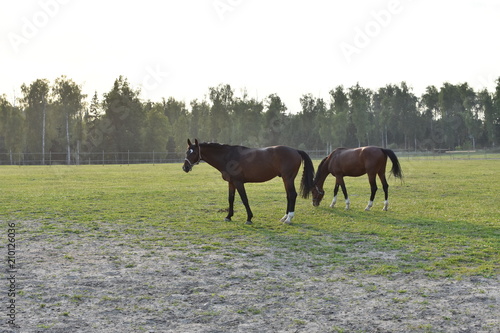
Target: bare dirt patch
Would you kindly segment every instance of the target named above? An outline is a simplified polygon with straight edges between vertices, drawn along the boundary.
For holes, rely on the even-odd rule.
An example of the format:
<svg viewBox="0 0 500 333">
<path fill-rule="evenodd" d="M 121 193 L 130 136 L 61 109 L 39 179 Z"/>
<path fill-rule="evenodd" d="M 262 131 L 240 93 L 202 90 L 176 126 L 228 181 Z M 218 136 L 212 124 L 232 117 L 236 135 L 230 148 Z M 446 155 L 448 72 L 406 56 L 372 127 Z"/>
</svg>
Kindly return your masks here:
<svg viewBox="0 0 500 333">
<path fill-rule="evenodd" d="M 85 230 L 81 233 L 70 232 L 62 236 L 38 233 L 19 241 L 18 263 L 17 328 L 2 325 L 1 332 L 289 332 L 500 332 L 500 287 L 498 278 L 469 277 L 462 279 L 433 279 L 419 273 L 401 273 L 384 276 L 367 275 L 352 267 L 317 265 L 303 254 L 289 253 L 283 254 L 283 249 L 257 247 L 252 251 L 240 252 L 189 244 L 144 244 L 132 235 L 109 237 L 92 237 Z M 388 253 L 383 260 L 395 260 L 395 255 Z M 375 251 L 367 254 L 374 256 L 383 255 Z"/>
</svg>

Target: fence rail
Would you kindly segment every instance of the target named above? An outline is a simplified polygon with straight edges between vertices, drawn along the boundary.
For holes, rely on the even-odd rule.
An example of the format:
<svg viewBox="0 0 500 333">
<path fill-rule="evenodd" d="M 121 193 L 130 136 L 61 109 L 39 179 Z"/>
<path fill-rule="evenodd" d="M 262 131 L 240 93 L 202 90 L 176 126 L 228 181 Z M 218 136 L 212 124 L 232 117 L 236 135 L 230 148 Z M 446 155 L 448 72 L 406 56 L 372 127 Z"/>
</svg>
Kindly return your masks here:
<svg viewBox="0 0 500 333">
<path fill-rule="evenodd" d="M 98 152 L 71 154 L 70 161 L 70 165 L 113 164 L 118 164 L 125 165 L 132 164 L 181 163 L 184 159 L 184 152 L 104 152 Z M 0 154 L 0 165 L 54 165 L 67 164 L 67 156 L 65 152 L 49 152 L 45 154 L 39 153 L 19 153 L 5 152 Z M 395 150 L 396 154 L 401 158 L 432 159 L 500 159 L 500 152 L 490 150 L 474 151 L 454 151 L 453 153 L 436 151 L 416 152 Z M 312 159 L 321 159 L 330 153 L 326 150 L 308 150 L 307 152 Z"/>
<path fill-rule="evenodd" d="M 179 162 L 183 160 L 183 153 L 175 152 L 107 152 L 103 151 L 101 152 L 81 153 L 77 154 L 75 153 L 71 154 L 69 164 L 74 165 L 97 164 L 134 164 L 169 163 Z M 21 165 L 53 165 L 68 164 L 66 152 L 49 152 L 44 154 L 40 153 L 8 153 L 0 154 L 0 164 Z"/>
</svg>

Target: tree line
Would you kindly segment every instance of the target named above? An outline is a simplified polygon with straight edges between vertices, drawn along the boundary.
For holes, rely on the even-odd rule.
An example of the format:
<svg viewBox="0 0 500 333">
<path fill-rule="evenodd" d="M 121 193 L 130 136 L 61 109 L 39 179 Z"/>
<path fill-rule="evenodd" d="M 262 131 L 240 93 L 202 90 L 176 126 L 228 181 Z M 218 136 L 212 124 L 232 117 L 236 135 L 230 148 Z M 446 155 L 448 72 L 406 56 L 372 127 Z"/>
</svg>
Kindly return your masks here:
<svg viewBox="0 0 500 333">
<path fill-rule="evenodd" d="M 453 84 L 446 82 L 440 87 L 428 86 L 422 96 L 416 96 L 406 83 L 389 84 L 376 90 L 367 89 L 358 84 L 347 88 L 341 85 L 329 91 L 329 101 L 306 93 L 300 99 L 301 111 L 294 113 L 288 112 L 286 105 L 277 94 L 272 94 L 261 100 L 251 97 L 244 91 L 237 97 L 229 84 L 221 84 L 215 87 L 209 87 L 207 95 L 202 99 L 194 99 L 188 104 L 171 96 L 155 102 L 141 99 L 140 90 L 132 88 L 127 79 L 121 76 L 115 80 L 112 88 L 100 97 L 96 91 L 89 101 L 79 85 L 64 75 L 51 82 L 45 79 L 38 79 L 28 85 L 21 85 L 22 96 L 11 104 L 5 95 L 0 96 L 0 164 L 19 163 L 30 154 L 39 153 L 44 164 L 48 153 L 58 153 L 70 165 L 77 155 L 104 152 L 165 152 L 175 155 L 184 152 L 187 137 L 208 141 L 245 145 L 253 147 L 283 144 L 306 150 L 326 149 L 327 147 L 375 145 L 396 149 L 415 150 L 446 150 L 496 147 L 500 142 L 500 78 L 496 80 L 495 91 L 476 91 L 467 83 Z"/>
</svg>

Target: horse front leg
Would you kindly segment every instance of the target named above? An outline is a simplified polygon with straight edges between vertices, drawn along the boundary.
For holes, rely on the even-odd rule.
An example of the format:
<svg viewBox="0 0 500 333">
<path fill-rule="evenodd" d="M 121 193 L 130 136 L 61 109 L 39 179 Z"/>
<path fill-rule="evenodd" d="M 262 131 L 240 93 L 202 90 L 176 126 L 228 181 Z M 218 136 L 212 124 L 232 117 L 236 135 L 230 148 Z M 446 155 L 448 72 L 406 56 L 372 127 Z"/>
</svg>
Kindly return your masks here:
<svg viewBox="0 0 500 333">
<path fill-rule="evenodd" d="M 236 189 L 233 183 L 229 182 L 228 189 L 228 201 L 229 203 L 228 214 L 224 221 L 228 222 L 231 221 L 231 218 L 234 214 L 234 209 L 235 191 Z"/>
<path fill-rule="evenodd" d="M 332 201 L 329 207 L 331 208 L 335 208 L 334 207 L 337 201 L 337 196 L 339 188 L 339 184 L 337 182 L 334 187 L 334 196 Z"/>
<path fill-rule="evenodd" d="M 243 183 L 238 183 L 236 184 L 235 185 L 237 190 L 244 205 L 246 209 L 247 215 L 247 220 L 245 224 L 252 224 L 252 222 L 251 220 L 253 216 L 253 214 L 250 208 L 246 192 L 245 188 Z"/>
<path fill-rule="evenodd" d="M 347 191 L 343 177 L 337 177 L 336 180 L 336 187 L 338 183 L 339 184 L 341 188 L 344 195 L 346 207 L 344 208 L 347 210 L 349 210 L 350 206 L 350 200 L 349 200 Z"/>
</svg>

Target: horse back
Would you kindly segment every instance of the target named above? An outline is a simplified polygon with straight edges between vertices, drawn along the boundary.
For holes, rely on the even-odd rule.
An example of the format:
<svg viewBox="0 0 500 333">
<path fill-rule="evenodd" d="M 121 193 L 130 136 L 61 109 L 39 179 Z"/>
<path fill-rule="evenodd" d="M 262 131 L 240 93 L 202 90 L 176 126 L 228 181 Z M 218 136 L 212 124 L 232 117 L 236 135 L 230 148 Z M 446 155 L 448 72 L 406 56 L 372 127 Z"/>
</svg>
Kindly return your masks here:
<svg viewBox="0 0 500 333">
<path fill-rule="evenodd" d="M 269 167 L 273 169 L 276 173 L 276 175 L 282 177 L 281 176 L 295 173 L 296 174 L 302 162 L 302 157 L 296 149 L 287 146 L 279 145 L 277 146 L 273 146 L 261 149 L 267 154 L 264 158 L 269 160 L 270 164 Z"/>
<path fill-rule="evenodd" d="M 336 176 L 348 176 L 357 177 L 373 171 L 377 172 L 385 170 L 385 166 L 387 157 L 379 147 L 371 146 L 366 147 L 352 148 L 353 149 L 343 148 L 337 148 L 332 154 L 331 169 L 331 173 Z"/>
<path fill-rule="evenodd" d="M 273 146 L 264 148 L 241 148 L 230 157 L 234 166 L 231 178 L 246 182 L 265 182 L 277 176 L 296 174 L 302 162 L 302 158 L 296 149 L 285 146 Z"/>
</svg>

